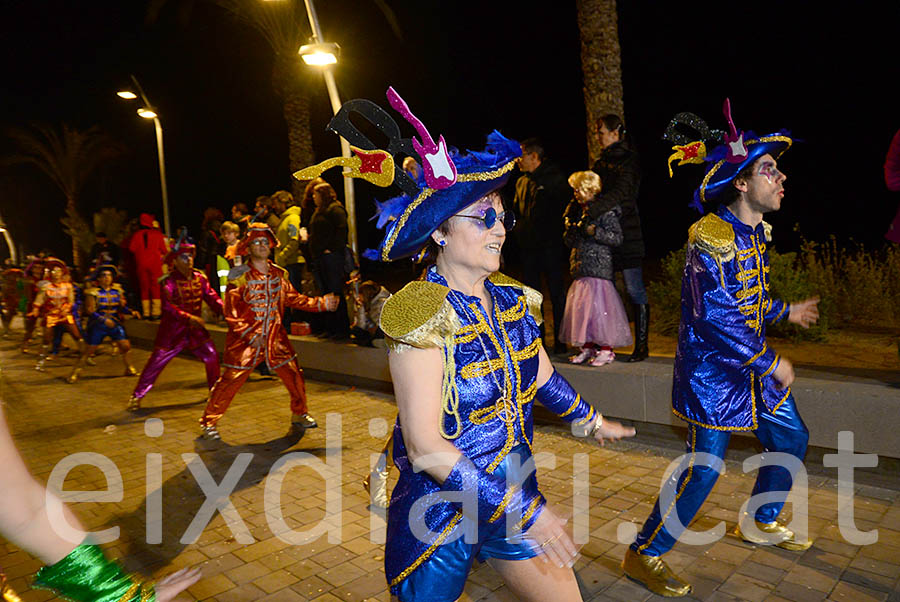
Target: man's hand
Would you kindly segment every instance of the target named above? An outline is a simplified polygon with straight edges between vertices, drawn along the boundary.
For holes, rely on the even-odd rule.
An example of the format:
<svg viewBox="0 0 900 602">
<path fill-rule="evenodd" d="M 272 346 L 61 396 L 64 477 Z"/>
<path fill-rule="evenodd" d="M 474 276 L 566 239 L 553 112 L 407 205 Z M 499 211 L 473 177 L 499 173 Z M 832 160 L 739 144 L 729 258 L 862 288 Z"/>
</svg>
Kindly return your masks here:
<svg viewBox="0 0 900 602">
<path fill-rule="evenodd" d="M 205 326 L 205 320 L 200 316 L 190 315 L 189 319 L 191 326 L 201 328 Z"/>
<path fill-rule="evenodd" d="M 816 324 L 819 316 L 817 305 L 819 301 L 819 297 L 814 297 L 801 302 L 790 303 L 790 311 L 787 320 L 804 328 L 809 328 L 810 325 Z"/>
<path fill-rule="evenodd" d="M 339 304 L 339 299 L 336 295 L 332 293 L 328 293 L 322 297 L 324 307 L 325 311 L 331 312 L 336 310 Z"/>
<path fill-rule="evenodd" d="M 594 236 L 594 235 L 596 231 L 596 227 L 594 224 L 590 224 L 585 227 L 585 234 L 589 236 Z"/>
<path fill-rule="evenodd" d="M 112 328 L 115 326 L 115 322 L 111 319 L 107 317 L 104 321 L 104 325 L 108 328 Z"/>
<path fill-rule="evenodd" d="M 785 389 L 791 385 L 795 377 L 794 370 L 791 362 L 787 358 L 782 357 L 777 368 L 772 375 L 775 380 L 777 381 L 779 389 Z"/>
</svg>

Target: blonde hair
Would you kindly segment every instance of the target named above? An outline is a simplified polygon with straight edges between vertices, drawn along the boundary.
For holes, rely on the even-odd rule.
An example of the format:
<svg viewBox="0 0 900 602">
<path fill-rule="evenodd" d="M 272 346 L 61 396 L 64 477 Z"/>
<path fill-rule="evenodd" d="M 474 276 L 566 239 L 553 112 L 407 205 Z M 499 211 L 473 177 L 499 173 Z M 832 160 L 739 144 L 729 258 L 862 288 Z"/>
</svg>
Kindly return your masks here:
<svg viewBox="0 0 900 602">
<path fill-rule="evenodd" d="M 602 186 L 600 178 L 594 171 L 580 171 L 574 173 L 569 176 L 568 181 L 569 185 L 575 190 L 580 190 L 589 197 L 593 197 L 602 190 Z"/>
<path fill-rule="evenodd" d="M 231 221 L 226 221 L 222 223 L 220 229 L 220 233 L 228 232 L 232 232 L 236 234 L 240 234 L 240 229 L 238 225 Z"/>
</svg>

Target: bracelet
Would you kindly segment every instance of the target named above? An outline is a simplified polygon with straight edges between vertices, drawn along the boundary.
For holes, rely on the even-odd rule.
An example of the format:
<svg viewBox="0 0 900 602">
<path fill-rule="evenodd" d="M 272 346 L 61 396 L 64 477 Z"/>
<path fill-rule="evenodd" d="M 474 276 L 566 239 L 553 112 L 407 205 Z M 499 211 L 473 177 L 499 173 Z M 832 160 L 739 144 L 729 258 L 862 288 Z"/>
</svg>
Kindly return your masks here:
<svg viewBox="0 0 900 602">
<path fill-rule="evenodd" d="M 598 430 L 602 427 L 603 421 L 603 415 L 598 412 L 597 417 L 589 433 L 589 436 L 594 437 Z"/>
</svg>

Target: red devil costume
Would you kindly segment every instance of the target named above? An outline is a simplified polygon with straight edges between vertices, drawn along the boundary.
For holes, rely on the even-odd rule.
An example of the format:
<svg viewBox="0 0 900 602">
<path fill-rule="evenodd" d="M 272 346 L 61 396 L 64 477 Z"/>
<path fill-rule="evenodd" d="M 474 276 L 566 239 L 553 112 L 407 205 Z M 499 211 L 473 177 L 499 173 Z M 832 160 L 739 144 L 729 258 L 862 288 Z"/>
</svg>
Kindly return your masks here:
<svg viewBox="0 0 900 602">
<path fill-rule="evenodd" d="M 258 364 L 265 362 L 268 368 L 276 373 L 289 391 L 293 422 L 309 429 L 318 425 L 308 414 L 303 373 L 282 323 L 284 308 L 289 307 L 305 311 L 325 311 L 327 302 L 324 297 L 311 297 L 298 293 L 290 284 L 286 271 L 267 259 L 265 273 L 255 267 L 250 263 L 234 268 L 229 274 L 229 288 L 225 296 L 225 318 L 228 325 L 223 361 L 225 371 L 212 389 L 208 403 L 200 422 L 204 430 L 204 436 L 211 439 L 220 438 L 215 426 L 224 414 L 237 392 Z M 237 254 L 248 255 L 254 240 L 264 238 L 272 249 L 279 245 L 272 231 L 263 223 L 253 223 L 249 228 L 246 236 L 238 245 Z"/>
<path fill-rule="evenodd" d="M 159 280 L 162 275 L 163 258 L 168 251 L 165 236 L 154 224 L 154 219 L 153 215 L 145 213 L 140 216 L 141 229 L 134 233 L 129 244 L 129 251 L 133 254 L 135 263 L 142 305 L 143 316 L 150 318 L 159 318 L 161 314 L 161 301 Z"/>
</svg>

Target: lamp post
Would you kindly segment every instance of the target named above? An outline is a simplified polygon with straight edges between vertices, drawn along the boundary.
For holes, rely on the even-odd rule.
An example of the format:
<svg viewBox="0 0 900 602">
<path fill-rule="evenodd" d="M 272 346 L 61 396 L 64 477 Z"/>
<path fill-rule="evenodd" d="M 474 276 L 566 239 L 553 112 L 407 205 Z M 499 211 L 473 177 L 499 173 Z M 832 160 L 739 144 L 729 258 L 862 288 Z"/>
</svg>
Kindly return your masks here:
<svg viewBox="0 0 900 602">
<path fill-rule="evenodd" d="M 171 237 L 167 186 L 165 168 L 163 137 L 163 132 L 160 119 L 135 76 L 131 75 L 131 79 L 144 105 L 137 110 L 137 114 L 144 119 L 152 119 L 155 126 L 162 197 L 163 209 L 163 219 L 164 231 L 167 237 Z M 126 100 L 134 100 L 139 96 L 130 90 L 122 90 L 117 92 L 118 96 Z"/>
<path fill-rule="evenodd" d="M 312 38 L 309 44 L 303 46 L 299 49 L 299 53 L 307 65 L 321 67 L 329 97 L 334 114 L 338 113 L 341 107 L 341 103 L 331 65 L 337 64 L 337 57 L 340 51 L 338 44 L 322 42 L 322 35 L 314 5 L 312 0 L 304 0 L 307 14 L 312 32 Z M 358 246 L 355 205 L 355 190 L 352 178 L 343 178 L 345 202 L 348 215 L 348 225 L 349 243 L 355 258 L 358 262 Z M 351 154 L 349 142 L 340 136 L 341 151 L 342 157 L 349 158 Z"/>
<path fill-rule="evenodd" d="M 0 233 L 2 233 L 5 240 L 9 249 L 11 259 L 14 265 L 17 263 L 17 256 L 15 247 L 11 236 L 1 215 L 0 217 Z"/>
</svg>

